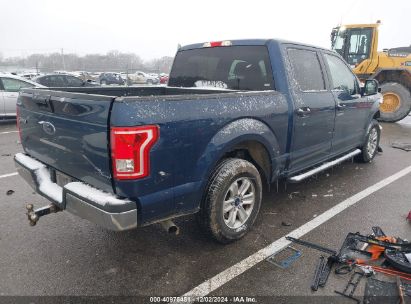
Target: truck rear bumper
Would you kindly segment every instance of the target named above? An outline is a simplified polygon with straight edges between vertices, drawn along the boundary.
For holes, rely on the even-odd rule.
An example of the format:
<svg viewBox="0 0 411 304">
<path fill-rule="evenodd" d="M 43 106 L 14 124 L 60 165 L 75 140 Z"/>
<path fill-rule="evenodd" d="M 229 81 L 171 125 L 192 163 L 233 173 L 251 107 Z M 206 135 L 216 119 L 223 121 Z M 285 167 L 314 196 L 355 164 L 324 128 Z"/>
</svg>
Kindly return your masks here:
<svg viewBox="0 0 411 304">
<path fill-rule="evenodd" d="M 27 155 L 22 153 L 17 153 L 14 158 L 16 167 L 19 174 L 35 191 L 48 199 L 62 209 L 99 225 L 109 230 L 120 231 L 132 229 L 137 227 L 137 208 L 135 202 L 125 199 L 120 199 L 111 194 L 104 192 L 79 181 L 70 182 L 62 187 L 52 180 L 49 169 L 46 165 Z"/>
</svg>

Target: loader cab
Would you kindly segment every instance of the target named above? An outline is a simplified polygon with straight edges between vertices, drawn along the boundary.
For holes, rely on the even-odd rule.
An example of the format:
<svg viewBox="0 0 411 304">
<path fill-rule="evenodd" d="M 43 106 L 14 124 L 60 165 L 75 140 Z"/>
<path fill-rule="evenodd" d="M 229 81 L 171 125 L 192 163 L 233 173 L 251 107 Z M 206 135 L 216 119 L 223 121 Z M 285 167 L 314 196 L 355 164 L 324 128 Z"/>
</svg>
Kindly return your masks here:
<svg viewBox="0 0 411 304">
<path fill-rule="evenodd" d="M 371 59 L 376 51 L 376 33 L 379 23 L 376 24 L 358 25 L 342 26 L 334 28 L 331 33 L 331 41 L 332 49 L 339 53 L 353 69 L 366 59 Z"/>
</svg>

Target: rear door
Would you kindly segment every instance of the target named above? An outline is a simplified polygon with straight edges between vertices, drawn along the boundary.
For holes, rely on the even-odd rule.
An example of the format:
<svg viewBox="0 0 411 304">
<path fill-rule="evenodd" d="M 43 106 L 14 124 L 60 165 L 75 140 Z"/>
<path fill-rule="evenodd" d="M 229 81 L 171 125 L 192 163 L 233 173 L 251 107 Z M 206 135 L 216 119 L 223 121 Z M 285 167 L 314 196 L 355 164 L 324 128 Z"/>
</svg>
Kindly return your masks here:
<svg viewBox="0 0 411 304">
<path fill-rule="evenodd" d="M 332 92 L 336 102 L 336 111 L 335 128 L 333 142 L 333 153 L 342 153 L 350 149 L 357 147 L 362 144 L 366 121 L 373 103 L 369 101 L 367 97 L 362 97 L 360 93 L 360 88 L 358 79 L 352 72 L 348 65 L 338 56 L 331 54 L 325 53 L 324 58 L 329 76 Z"/>
<path fill-rule="evenodd" d="M 333 134 L 335 114 L 335 102 L 332 94 L 328 89 L 326 85 L 326 77 L 320 55 L 315 49 L 294 46 L 287 48 L 288 57 L 291 67 L 289 72 L 290 76 L 291 89 L 294 101 L 293 126 L 293 135 L 291 145 L 290 171 L 297 171 L 313 165 L 329 157 L 331 150 L 331 145 Z"/>
</svg>

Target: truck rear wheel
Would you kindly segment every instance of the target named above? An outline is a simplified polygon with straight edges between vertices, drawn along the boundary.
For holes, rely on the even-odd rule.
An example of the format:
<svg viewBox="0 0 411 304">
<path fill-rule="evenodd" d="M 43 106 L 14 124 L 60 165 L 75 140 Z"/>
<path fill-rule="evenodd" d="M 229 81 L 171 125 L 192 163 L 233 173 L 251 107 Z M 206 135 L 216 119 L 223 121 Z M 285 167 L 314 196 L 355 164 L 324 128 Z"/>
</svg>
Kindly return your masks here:
<svg viewBox="0 0 411 304">
<path fill-rule="evenodd" d="M 383 96 L 383 104 L 380 105 L 380 120 L 387 122 L 395 122 L 401 120 L 407 116 L 411 109 L 411 97 L 410 92 L 407 88 L 400 84 L 395 82 L 390 82 L 381 84 L 381 92 Z"/>
<path fill-rule="evenodd" d="M 229 243 L 243 237 L 250 229 L 257 217 L 260 208 L 262 195 L 262 184 L 260 175 L 254 164 L 242 159 L 235 159 L 231 158 L 223 161 L 215 170 L 210 181 L 203 200 L 200 211 L 197 215 L 197 219 L 202 229 L 219 242 L 224 243 Z"/>
</svg>

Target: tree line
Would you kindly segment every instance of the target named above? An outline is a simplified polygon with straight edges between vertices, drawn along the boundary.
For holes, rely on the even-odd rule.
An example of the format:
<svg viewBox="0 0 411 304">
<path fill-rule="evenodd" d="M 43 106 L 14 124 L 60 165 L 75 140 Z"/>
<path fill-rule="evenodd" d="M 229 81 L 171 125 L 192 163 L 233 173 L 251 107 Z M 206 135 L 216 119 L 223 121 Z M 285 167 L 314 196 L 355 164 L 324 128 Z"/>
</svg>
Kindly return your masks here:
<svg viewBox="0 0 411 304">
<path fill-rule="evenodd" d="M 133 53 L 123 53 L 115 50 L 104 54 L 89 54 L 82 56 L 72 53 L 65 54 L 56 52 L 48 54 L 33 54 L 26 57 L 10 57 L 4 58 L 0 53 L 0 66 L 18 67 L 22 69 L 33 69 L 39 72 L 50 72 L 62 70 L 69 71 L 78 71 L 101 72 L 108 71 L 127 72 L 131 73 L 137 70 L 142 70 L 147 72 L 162 73 L 169 73 L 173 61 L 173 57 L 167 56 L 147 61 L 143 61 L 139 56 Z"/>
</svg>

